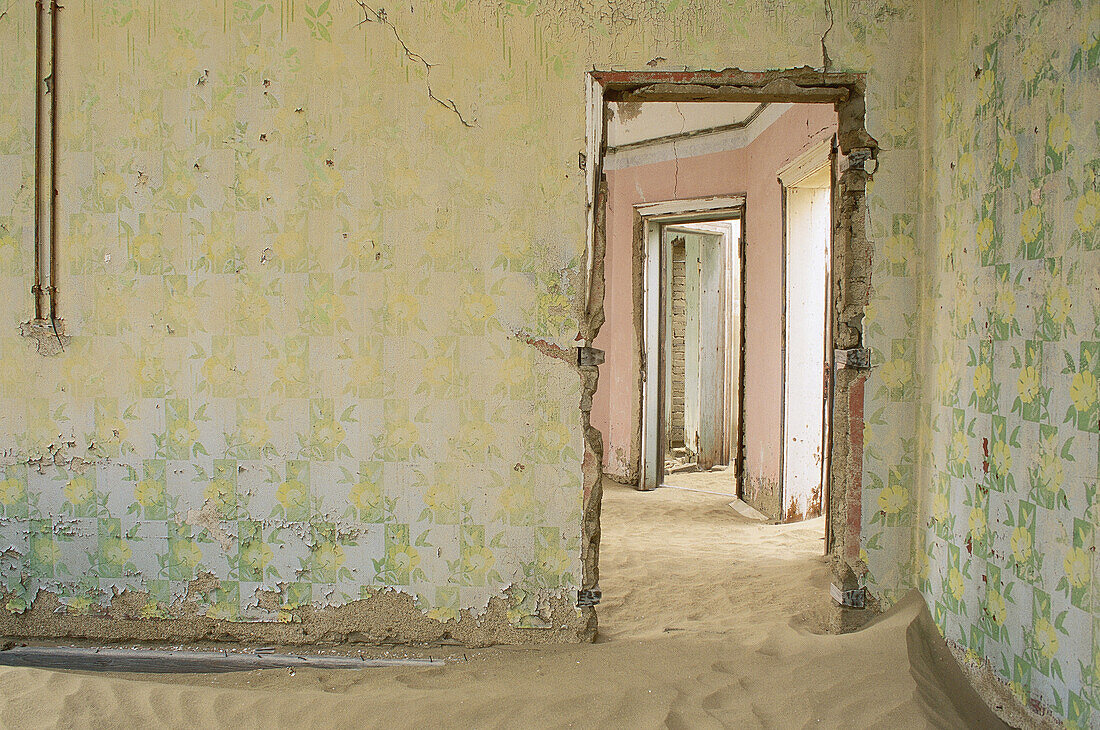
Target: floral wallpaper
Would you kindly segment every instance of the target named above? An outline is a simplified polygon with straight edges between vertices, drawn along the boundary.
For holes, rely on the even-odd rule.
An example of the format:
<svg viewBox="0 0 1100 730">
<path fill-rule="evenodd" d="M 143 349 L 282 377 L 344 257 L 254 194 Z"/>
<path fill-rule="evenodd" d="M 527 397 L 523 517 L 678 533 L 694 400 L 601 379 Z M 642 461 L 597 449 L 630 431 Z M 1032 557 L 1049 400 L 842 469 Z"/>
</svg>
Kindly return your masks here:
<svg viewBox="0 0 1100 730">
<path fill-rule="evenodd" d="M 576 160 L 584 145 L 583 71 L 594 66 L 641 67 L 657 56 L 701 68 L 820 66 L 825 34 L 833 68 L 870 71 L 869 126 L 894 149 L 883 153 L 870 213 L 876 239 L 916 217 L 905 188 L 916 168 L 912 102 L 917 86 L 918 14 L 907 3 L 823 2 L 619 2 L 605 15 L 554 2 L 439 2 L 376 13 L 350 1 L 244 0 L 164 4 L 107 0 L 65 8 L 61 25 L 60 128 L 61 313 L 72 339 L 62 356 L 45 359 L 15 333 L 31 304 L 15 295 L 0 302 L 0 447 L 3 451 L 0 571 L 6 611 L 23 611 L 45 588 L 72 611 L 86 610 L 128 587 L 147 592 L 149 615 L 166 615 L 197 575 L 213 574 L 220 588 L 197 599 L 208 614 L 240 620 L 282 618 L 298 604 L 338 605 L 379 586 L 410 592 L 433 617 L 450 617 L 510 588 L 515 623 L 540 626 L 539 602 L 580 585 L 581 447 L 577 374 L 525 343 L 533 337 L 568 349 L 576 337 L 583 271 L 583 177 Z M 18 3 L 1 20 L 5 90 L 22 104 L 0 111 L 0 182 L 20 191 L 3 220 L 0 271 L 12 292 L 27 291 L 32 229 L 33 97 L 33 10 L 33 3 Z M 911 271 L 878 288 L 914 312 Z M 887 424 L 907 405 L 871 395 Z M 279 593 L 278 610 L 257 599 L 259 590 Z"/>
<path fill-rule="evenodd" d="M 1100 507 L 1097 503 L 1100 352 L 1100 132 L 1100 8 L 1095 3 L 1057 0 L 1030 4 L 946 4 L 946 13 L 933 16 L 931 31 L 956 63 L 934 63 L 929 81 L 930 226 L 924 233 L 929 263 L 921 276 L 923 356 L 918 381 L 923 389 L 917 483 L 928 486 L 916 512 L 902 479 L 879 495 L 882 521 L 915 521 L 915 583 L 925 595 L 942 630 L 974 657 L 985 657 L 1022 701 L 1036 700 L 1067 720 L 1068 727 L 1096 727 L 1100 720 L 1100 563 L 1095 556 Z"/>
<path fill-rule="evenodd" d="M 69 6 L 61 15 L 59 105 L 61 315 L 72 340 L 59 358 L 43 359 L 15 331 L 31 312 L 29 295 L 5 298 L 0 354 L 4 462 L 0 469 L 0 593 L 5 611 L 22 612 L 45 589 L 72 611 L 86 611 L 130 587 L 146 593 L 145 616 L 170 616 L 192 580 L 211 573 L 218 586 L 197 598 L 204 615 L 235 620 L 290 620 L 297 605 L 341 605 L 382 587 L 411 593 L 430 617 L 449 619 L 509 590 L 510 617 L 515 625 L 541 627 L 549 598 L 574 595 L 580 581 L 581 472 L 580 380 L 568 364 L 542 355 L 522 338 L 539 338 L 568 349 L 578 329 L 579 218 L 530 227 L 517 200 L 537 197 L 560 210 L 584 191 L 562 189 L 573 169 L 546 164 L 551 146 L 571 146 L 575 131 L 544 130 L 528 151 L 488 145 L 483 127 L 472 134 L 425 93 L 424 66 L 406 57 L 387 26 L 352 3 L 266 2 L 146 3 L 122 1 Z M 4 53 L 4 83 L 27 107 L 3 112 L 4 175 L 33 168 L 33 3 L 19 3 L 0 24 L 20 53 Z M 11 293 L 28 291 L 32 200 L 24 194 L 1 218 L 0 261 Z M 477 93 L 488 129 L 522 137 L 536 112 L 509 98 L 510 84 Z M 502 188 L 499 178 L 514 163 L 529 171 L 523 180 Z"/>
<path fill-rule="evenodd" d="M 580 585 L 581 441 L 576 373 L 525 343 L 532 337 L 569 349 L 577 333 L 583 263 L 583 180 L 576 153 L 584 148 L 583 71 L 593 66 L 641 68 L 657 56 L 700 68 L 820 66 L 825 35 L 831 69 L 868 71 L 868 126 L 884 147 L 869 199 L 870 231 L 896 263 L 876 273 L 877 318 L 868 314 L 868 339 L 904 346 L 915 303 L 914 267 L 904 257 L 917 213 L 911 194 L 917 168 L 914 102 L 919 86 L 919 12 L 905 2 L 815 2 L 620 2 L 609 16 L 554 2 L 443 2 L 371 15 L 356 3 L 249 0 L 162 4 L 112 0 L 65 8 L 62 25 L 59 107 L 61 313 L 72 339 L 59 358 L 43 358 L 15 332 L 30 313 L 29 295 L 0 302 L 0 435 L 3 458 L 0 569 L 6 611 L 23 611 L 45 588 L 72 611 L 87 610 L 127 587 L 147 592 L 149 615 L 166 615 L 197 575 L 213 574 L 221 587 L 197 599 L 209 614 L 242 620 L 284 618 L 295 605 L 338 605 L 379 586 L 407 591 L 433 616 L 450 617 L 510 588 L 516 624 L 540 625 L 538 601 Z M 0 183 L 14 192 L 0 222 L 0 272 L 12 293 L 29 289 L 33 199 L 33 85 L 33 3 L 18 3 L 1 20 L 5 92 L 21 102 L 0 111 Z M 894 388 L 868 396 L 881 430 L 867 448 L 868 474 L 886 474 L 912 429 L 912 393 Z M 900 529 L 867 548 L 871 563 L 908 566 L 909 533 Z M 278 611 L 256 598 L 260 590 L 279 593 Z"/>
</svg>

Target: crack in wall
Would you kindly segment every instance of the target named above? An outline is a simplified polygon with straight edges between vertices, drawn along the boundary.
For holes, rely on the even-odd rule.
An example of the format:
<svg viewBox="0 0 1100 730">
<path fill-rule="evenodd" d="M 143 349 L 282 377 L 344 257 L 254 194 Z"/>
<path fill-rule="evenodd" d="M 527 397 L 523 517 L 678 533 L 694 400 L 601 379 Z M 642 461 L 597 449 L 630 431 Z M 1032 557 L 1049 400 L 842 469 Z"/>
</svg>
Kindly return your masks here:
<svg viewBox="0 0 1100 730">
<path fill-rule="evenodd" d="M 420 54 L 410 49 L 401 36 L 393 22 L 389 20 L 385 10 L 380 8 L 376 10 L 360 0 L 355 0 L 364 13 L 364 18 L 357 25 L 377 22 L 389 27 L 407 59 L 425 67 L 425 84 L 427 92 L 429 98 L 455 114 L 463 126 L 467 128 L 477 127 L 476 120 L 468 121 L 451 98 L 444 99 L 435 94 L 432 88 L 430 76 L 432 68 L 437 65 L 429 62 Z"/>
<path fill-rule="evenodd" d="M 824 7 L 826 15 L 829 21 L 829 25 L 821 36 L 821 45 L 823 61 L 823 71 L 829 72 L 831 64 L 831 59 L 827 51 L 826 44 L 826 40 L 829 33 L 833 28 L 835 21 L 835 17 L 830 0 L 824 0 Z"/>
<path fill-rule="evenodd" d="M 672 147 L 675 167 L 674 169 L 673 198 L 678 198 L 678 186 L 680 167 L 680 159 L 676 147 L 676 140 L 672 140 Z M 680 131 L 680 135 L 684 133 L 686 129 L 686 117 L 682 110 L 679 102 L 675 102 L 675 107 L 676 111 L 681 117 L 682 122 Z"/>
</svg>

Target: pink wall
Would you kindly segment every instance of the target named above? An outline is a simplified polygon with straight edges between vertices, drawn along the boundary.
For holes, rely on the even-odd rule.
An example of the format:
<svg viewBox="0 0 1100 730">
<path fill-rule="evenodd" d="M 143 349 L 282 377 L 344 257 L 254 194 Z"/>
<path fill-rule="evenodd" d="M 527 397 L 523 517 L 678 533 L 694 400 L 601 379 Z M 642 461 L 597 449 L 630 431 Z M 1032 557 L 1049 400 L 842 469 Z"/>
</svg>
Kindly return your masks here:
<svg viewBox="0 0 1100 730">
<path fill-rule="evenodd" d="M 775 172 L 806 149 L 835 132 L 836 116 L 831 106 L 823 104 L 794 105 L 745 148 L 608 171 L 609 203 L 607 220 L 606 289 L 605 303 L 606 321 L 594 346 L 607 352 L 592 413 L 592 423 L 604 433 L 605 463 L 609 475 L 630 480 L 636 479 L 638 464 L 638 394 L 634 374 L 640 366 L 638 336 L 633 323 L 632 279 L 633 207 L 638 203 L 742 193 L 746 194 L 746 246 L 745 461 L 745 493 L 754 502 L 768 502 L 766 493 L 776 489 L 779 482 L 782 347 L 782 247 L 781 190 Z"/>
</svg>

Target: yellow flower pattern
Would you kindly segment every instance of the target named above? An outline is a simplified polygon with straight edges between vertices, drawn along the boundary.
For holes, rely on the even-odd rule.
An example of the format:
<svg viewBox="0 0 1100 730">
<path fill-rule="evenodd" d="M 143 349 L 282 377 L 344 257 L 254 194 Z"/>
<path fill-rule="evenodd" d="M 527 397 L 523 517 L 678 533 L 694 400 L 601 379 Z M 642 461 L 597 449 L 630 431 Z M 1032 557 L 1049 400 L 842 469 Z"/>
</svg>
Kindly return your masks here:
<svg viewBox="0 0 1100 730">
<path fill-rule="evenodd" d="M 878 504 L 880 509 L 887 515 L 893 515 L 898 513 L 908 505 L 909 498 L 908 491 L 898 485 L 888 487 L 881 492 L 878 498 Z"/>
</svg>

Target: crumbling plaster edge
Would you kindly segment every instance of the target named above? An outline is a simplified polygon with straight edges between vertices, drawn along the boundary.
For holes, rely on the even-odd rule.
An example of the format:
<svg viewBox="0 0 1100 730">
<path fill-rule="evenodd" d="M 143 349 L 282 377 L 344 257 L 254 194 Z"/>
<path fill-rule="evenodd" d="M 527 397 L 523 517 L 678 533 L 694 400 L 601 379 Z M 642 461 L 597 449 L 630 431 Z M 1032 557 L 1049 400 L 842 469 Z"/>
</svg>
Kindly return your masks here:
<svg viewBox="0 0 1100 730">
<path fill-rule="evenodd" d="M 106 605 L 79 612 L 68 609 L 53 590 L 41 588 L 28 609 L 18 613 L 0 610 L 0 636 L 15 639 L 84 639 L 105 642 L 225 642 L 243 644 L 262 642 L 294 646 L 324 643 L 397 644 L 453 642 L 476 648 L 498 644 L 554 644 L 592 641 L 595 633 L 595 619 L 592 607 L 576 607 L 572 590 L 546 591 L 539 606 L 547 627 L 517 627 L 509 618 L 513 586 L 490 598 L 483 609 L 461 609 L 457 618 L 437 619 L 422 611 L 413 595 L 392 587 L 372 588 L 369 596 L 341 604 L 296 606 L 280 612 L 280 620 L 232 620 L 208 617 L 196 598 L 205 590 L 216 588 L 218 581 L 209 575 L 192 581 L 185 597 L 166 607 L 168 617 L 143 615 L 149 595 L 141 590 L 128 590 L 113 595 Z M 0 592 L 0 605 L 12 594 Z"/>
<path fill-rule="evenodd" d="M 784 101 L 825 103 L 819 91 L 828 89 L 837 114 L 838 170 L 834 200 L 832 283 L 832 347 L 837 350 L 858 350 L 864 348 L 863 313 L 870 302 L 873 243 L 868 235 L 867 185 L 877 168 L 878 144 L 866 128 L 866 75 L 857 73 L 835 73 L 805 67 L 752 72 L 731 68 L 720 71 L 701 70 L 677 72 L 675 82 L 662 84 L 647 72 L 600 72 L 605 80 L 622 88 L 661 88 L 653 100 L 668 100 L 681 93 L 707 96 L 727 87 L 733 94 L 750 98 L 755 94 Z M 848 589 L 861 585 L 868 568 L 860 557 L 861 532 L 863 405 L 867 369 L 837 367 L 833 381 L 830 475 L 826 510 L 828 523 L 826 552 L 831 560 L 834 580 Z M 596 217 L 593 239 L 592 297 L 585 336 L 590 344 L 603 324 L 605 221 Z M 632 259 L 632 290 L 635 350 L 641 348 L 641 293 L 639 228 L 644 222 L 635 214 Z M 641 397 L 632 406 L 630 464 L 641 463 Z M 585 525 L 586 549 L 598 556 L 599 510 L 586 504 Z M 598 180 L 593 198 L 597 213 L 605 213 L 606 182 Z M 598 565 L 585 560 L 585 588 L 595 584 L 588 577 L 598 578 Z M 635 367 L 632 376 L 641 394 L 642 367 Z M 597 472 L 602 471 L 602 440 L 599 444 Z M 590 429 L 589 415 L 582 407 L 582 421 Z M 704 87 L 689 77 L 694 74 L 703 79 Z"/>
<path fill-rule="evenodd" d="M 1058 730 L 1065 727 L 1064 723 L 1047 707 L 1037 700 L 1031 698 L 1026 705 L 1012 690 L 1011 683 L 999 676 L 988 658 L 978 655 L 971 650 L 950 639 L 945 639 L 945 643 L 954 657 L 964 675 L 979 696 L 999 718 L 1011 727 L 1025 727 L 1043 730 Z"/>
</svg>

